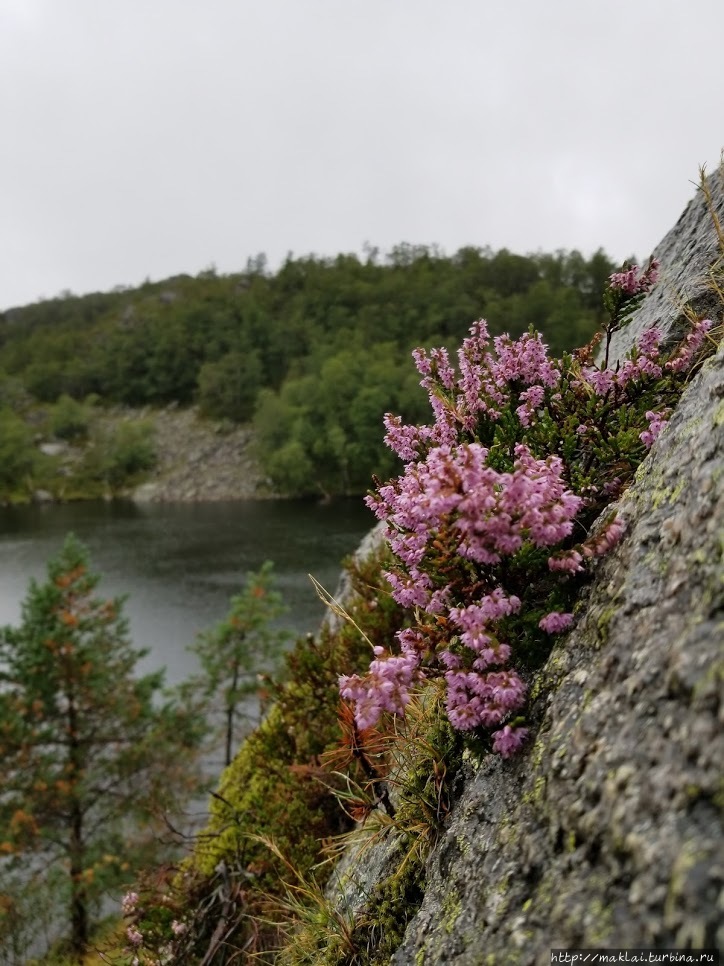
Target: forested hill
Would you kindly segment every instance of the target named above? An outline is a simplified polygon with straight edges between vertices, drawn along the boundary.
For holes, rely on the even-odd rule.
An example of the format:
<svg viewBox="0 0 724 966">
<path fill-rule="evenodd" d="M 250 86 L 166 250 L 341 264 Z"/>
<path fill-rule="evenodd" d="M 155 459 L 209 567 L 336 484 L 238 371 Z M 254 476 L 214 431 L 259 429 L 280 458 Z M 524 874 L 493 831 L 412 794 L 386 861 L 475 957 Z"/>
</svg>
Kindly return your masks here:
<svg viewBox="0 0 724 966">
<path fill-rule="evenodd" d="M 487 317 L 492 332 L 517 335 L 532 325 L 541 330 L 556 354 L 587 342 L 600 319 L 602 286 L 615 266 L 600 250 L 587 260 L 578 251 L 522 256 L 503 250 L 464 248 L 450 257 L 433 248 L 402 245 L 383 258 L 371 249 L 363 260 L 355 256 L 288 258 L 275 274 L 267 270 L 263 256 L 250 260 L 244 272 L 226 276 L 210 271 L 102 294 L 69 295 L 0 313 L 0 409 L 22 416 L 29 406 L 55 404 L 61 397 L 134 406 L 198 403 L 205 414 L 238 422 L 254 420 L 260 460 L 278 488 L 296 494 L 365 491 L 372 473 L 389 474 L 393 465 L 381 442 L 383 412 L 392 411 L 414 420 L 424 414 L 424 400 L 409 354 L 416 345 L 457 345 L 475 318 Z"/>
</svg>

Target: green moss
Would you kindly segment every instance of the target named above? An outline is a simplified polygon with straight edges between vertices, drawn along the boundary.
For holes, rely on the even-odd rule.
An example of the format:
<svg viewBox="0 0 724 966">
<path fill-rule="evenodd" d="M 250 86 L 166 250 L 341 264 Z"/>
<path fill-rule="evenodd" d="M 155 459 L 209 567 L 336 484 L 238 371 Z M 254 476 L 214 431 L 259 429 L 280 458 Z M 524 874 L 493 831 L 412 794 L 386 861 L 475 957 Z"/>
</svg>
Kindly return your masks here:
<svg viewBox="0 0 724 966">
<path fill-rule="evenodd" d="M 665 504 L 674 504 L 681 495 L 686 486 L 686 481 L 682 480 L 674 486 L 654 487 L 651 497 L 651 506 L 656 510 Z"/>
<path fill-rule="evenodd" d="M 450 889 L 447 893 L 443 901 L 442 908 L 442 928 L 448 935 L 452 932 L 460 916 L 462 909 L 462 903 L 460 897 L 454 889 Z"/>
<path fill-rule="evenodd" d="M 541 766 L 546 749 L 546 744 L 542 738 L 538 737 L 535 742 L 532 750 L 530 753 L 530 757 L 531 765 L 534 771 L 538 771 Z"/>
<path fill-rule="evenodd" d="M 613 915 L 612 908 L 601 900 L 594 897 L 589 900 L 586 912 L 586 943 L 595 946 L 601 946 L 612 937 L 613 923 Z M 600 888 L 604 891 L 604 883 Z"/>
<path fill-rule="evenodd" d="M 335 778 L 331 771 L 320 781 L 320 758 L 327 750 L 337 748 L 340 742 L 338 678 L 339 670 L 361 671 L 369 660 L 370 645 L 386 644 L 401 624 L 403 612 L 381 588 L 381 571 L 386 568 L 379 554 L 363 564 L 350 566 L 350 577 L 358 596 L 349 609 L 358 629 L 346 622 L 334 633 L 325 630 L 316 640 L 302 640 L 288 656 L 287 681 L 276 686 L 275 703 L 263 723 L 248 737 L 221 778 L 216 795 L 211 799 L 209 820 L 179 882 L 190 908 L 205 907 L 211 933 L 219 916 L 217 870 L 226 867 L 244 886 L 245 901 L 232 942 L 241 947 L 256 930 L 261 934 L 261 946 L 279 944 L 267 922 L 269 899 L 285 897 L 285 881 L 314 877 L 320 887 L 330 867 L 316 868 L 322 857 L 323 844 L 352 826 L 334 793 Z M 350 755 L 351 778 L 364 779 Z M 278 851 L 272 851 L 266 843 L 273 842 Z"/>
<path fill-rule="evenodd" d="M 694 687 L 693 692 L 695 697 L 707 692 L 712 689 L 712 685 L 717 686 L 724 682 L 724 660 L 720 659 L 714 661 L 704 672 L 701 678 Z M 724 622 L 717 623 L 717 631 L 720 636 L 724 633 Z"/>
<path fill-rule="evenodd" d="M 665 574 L 668 565 L 666 560 L 660 551 L 652 550 L 647 553 L 643 560 L 643 564 L 651 571 L 661 575 Z"/>
<path fill-rule="evenodd" d="M 686 894 L 688 886 L 688 876 L 695 866 L 707 858 L 706 852 L 689 842 L 684 844 L 672 868 L 665 908 L 665 916 L 668 918 L 673 915 L 675 908 L 682 896 Z"/>
<path fill-rule="evenodd" d="M 713 803 L 718 810 L 724 813 L 724 777 L 719 780 L 715 793 L 712 798 Z"/>
<path fill-rule="evenodd" d="M 547 784 L 547 780 L 544 776 L 540 775 L 535 780 L 533 788 L 522 795 L 522 802 L 527 805 L 538 806 L 543 800 L 545 791 Z"/>
<path fill-rule="evenodd" d="M 615 615 L 617 610 L 616 606 L 612 604 L 601 609 L 596 618 L 596 629 L 598 638 L 601 644 L 607 643 L 609 632 L 609 626 L 611 621 Z"/>
<path fill-rule="evenodd" d="M 386 966 L 396 949 L 402 944 L 407 925 L 419 908 L 424 895 L 425 872 L 422 860 L 416 853 L 408 855 L 401 869 L 378 884 L 375 888 L 354 935 L 355 944 L 359 951 L 354 966 Z M 350 961 L 344 966 L 353 966 Z"/>
<path fill-rule="evenodd" d="M 469 856 L 472 850 L 470 843 L 468 839 L 461 835 L 457 835 L 455 840 L 459 853 L 464 856 Z"/>
<path fill-rule="evenodd" d="M 556 690 L 565 678 L 568 670 L 568 656 L 564 648 L 558 646 L 551 652 L 545 665 L 535 676 L 530 693 L 530 702 L 534 701 L 544 694 Z"/>
</svg>

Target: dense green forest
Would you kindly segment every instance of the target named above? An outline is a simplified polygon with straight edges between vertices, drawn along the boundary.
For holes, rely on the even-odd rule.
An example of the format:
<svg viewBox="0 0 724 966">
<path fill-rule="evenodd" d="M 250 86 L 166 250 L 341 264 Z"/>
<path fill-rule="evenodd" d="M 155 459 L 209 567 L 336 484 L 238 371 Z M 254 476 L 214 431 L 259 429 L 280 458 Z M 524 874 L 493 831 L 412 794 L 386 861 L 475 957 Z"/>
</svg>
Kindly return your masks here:
<svg viewBox="0 0 724 966">
<path fill-rule="evenodd" d="M 615 266 L 600 250 L 588 259 L 576 251 L 522 256 L 503 250 L 464 248 L 449 256 L 434 248 L 401 244 L 384 257 L 370 248 L 363 259 L 355 256 L 287 258 L 277 272 L 268 271 L 263 255 L 249 261 L 244 272 L 223 276 L 210 269 L 193 278 L 185 275 L 137 287 L 81 296 L 67 295 L 0 313 L 0 416 L 4 462 L 0 489 L 6 494 L 41 473 L 32 448 L 34 438 L 82 437 L 91 410 L 116 403 L 134 407 L 197 403 L 205 416 L 239 422 L 254 421 L 259 458 L 271 480 L 283 492 L 299 495 L 361 492 L 368 488 L 371 474 L 387 475 L 394 470 L 394 459 L 383 447 L 382 414 L 391 410 L 412 421 L 423 417 L 425 400 L 409 355 L 416 345 L 457 345 L 475 319 L 486 317 L 492 333 L 508 332 L 514 337 L 532 325 L 542 332 L 555 354 L 587 342 L 601 318 L 604 283 Z"/>
</svg>

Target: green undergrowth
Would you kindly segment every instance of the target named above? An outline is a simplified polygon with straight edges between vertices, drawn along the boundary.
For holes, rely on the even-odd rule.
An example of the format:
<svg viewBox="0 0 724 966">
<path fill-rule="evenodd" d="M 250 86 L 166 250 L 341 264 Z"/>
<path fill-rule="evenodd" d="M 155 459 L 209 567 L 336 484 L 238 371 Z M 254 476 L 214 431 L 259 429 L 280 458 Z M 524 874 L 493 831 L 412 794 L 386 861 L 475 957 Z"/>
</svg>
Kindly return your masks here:
<svg viewBox="0 0 724 966">
<path fill-rule="evenodd" d="M 287 897 L 306 898 L 306 909 L 298 901 L 289 903 L 294 913 L 286 929 L 286 943 L 278 958 L 280 966 L 377 966 L 388 963 L 421 903 L 425 892 L 425 861 L 443 829 L 451 808 L 456 781 L 475 739 L 465 738 L 449 724 L 445 711 L 443 688 L 434 686 L 416 694 L 407 707 L 405 718 L 396 722 L 393 730 L 387 733 L 376 732 L 380 757 L 386 762 L 385 785 L 390 794 L 383 804 L 374 793 L 374 782 L 356 788 L 357 817 L 364 817 L 366 821 L 344 839 L 361 856 L 368 847 L 384 844 L 388 852 L 385 874 L 369 884 L 357 880 L 356 868 L 335 873 L 334 887 L 324 893 L 287 883 Z"/>
<path fill-rule="evenodd" d="M 350 622 L 342 622 L 333 632 L 325 626 L 316 638 L 305 638 L 288 654 L 285 678 L 275 687 L 274 704 L 264 721 L 248 736 L 230 766 L 224 772 L 210 803 L 210 819 L 173 884 L 172 899 L 160 897 L 149 882 L 144 894 L 145 910 L 139 926 L 151 947 L 155 936 L 160 947 L 172 919 L 185 921 L 184 954 L 190 964 L 211 953 L 215 964 L 231 963 L 243 948 L 264 960 L 264 951 L 280 947 L 280 928 L 286 917 L 282 903 L 291 869 L 300 877 L 310 877 L 321 890 L 331 865 L 322 863 L 325 847 L 354 824 L 337 795 L 344 783 L 338 772 L 323 763 L 323 756 L 339 746 L 339 667 L 363 668 L 370 659 L 370 645 L 383 645 L 402 625 L 405 615 L 387 592 L 381 575 L 388 551 L 384 547 L 362 562 L 350 561 L 346 566 L 354 591 L 354 601 L 349 607 Z M 363 780 L 353 761 L 349 763 L 350 776 Z"/>
<path fill-rule="evenodd" d="M 24 399 L 16 403 L 15 411 L 5 402 L 0 390 L 0 504 L 22 504 L 37 500 L 71 501 L 101 499 L 122 495 L 144 481 L 156 462 L 153 421 L 103 411 L 92 398 L 82 403 L 63 396 L 53 405 L 37 406 Z"/>
</svg>

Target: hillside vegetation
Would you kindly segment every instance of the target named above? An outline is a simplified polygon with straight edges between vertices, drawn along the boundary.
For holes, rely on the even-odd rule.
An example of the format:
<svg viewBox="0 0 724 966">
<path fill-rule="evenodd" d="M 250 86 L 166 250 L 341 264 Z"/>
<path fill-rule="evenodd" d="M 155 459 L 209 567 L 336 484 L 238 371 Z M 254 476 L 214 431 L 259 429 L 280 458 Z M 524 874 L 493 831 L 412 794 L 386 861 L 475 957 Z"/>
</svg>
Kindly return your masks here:
<svg viewBox="0 0 724 966">
<path fill-rule="evenodd" d="M 0 419 L 3 425 L 3 468 L 0 499 L 17 498 L 43 485 L 53 493 L 53 466 L 38 457 L 37 443 L 60 438 L 83 440 L 93 410 L 113 404 L 134 407 L 198 404 L 204 415 L 237 423 L 253 422 L 259 461 L 280 492 L 302 495 L 364 492 L 373 473 L 384 476 L 395 470 L 394 458 L 381 443 L 381 417 L 389 409 L 412 421 L 423 416 L 426 400 L 408 363 L 414 346 L 457 345 L 474 319 L 484 314 L 494 335 L 506 331 L 515 337 L 532 325 L 541 331 L 555 354 L 585 343 L 601 320 L 601 294 L 613 265 L 601 250 L 588 259 L 576 251 L 522 256 L 503 250 L 464 248 L 450 257 L 434 248 L 400 245 L 385 257 L 370 249 L 364 260 L 354 256 L 288 258 L 276 273 L 268 272 L 263 255 L 249 261 L 244 272 L 222 276 L 214 271 L 83 296 L 67 295 L 0 313 Z M 110 488 L 115 491 L 142 469 L 132 459 L 130 470 L 115 475 Z"/>
</svg>

